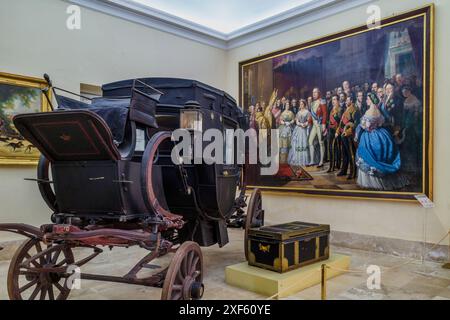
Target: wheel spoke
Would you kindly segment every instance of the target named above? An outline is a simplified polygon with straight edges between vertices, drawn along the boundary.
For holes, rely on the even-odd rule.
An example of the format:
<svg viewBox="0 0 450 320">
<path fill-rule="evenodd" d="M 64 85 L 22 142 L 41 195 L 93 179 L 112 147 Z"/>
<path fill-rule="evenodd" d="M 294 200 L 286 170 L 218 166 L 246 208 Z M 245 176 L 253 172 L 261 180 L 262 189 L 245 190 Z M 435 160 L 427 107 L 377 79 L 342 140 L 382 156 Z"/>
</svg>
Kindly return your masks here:
<svg viewBox="0 0 450 320">
<path fill-rule="evenodd" d="M 174 284 L 172 287 L 172 291 L 181 291 L 183 287 L 184 286 L 180 285 Z"/>
<path fill-rule="evenodd" d="M 41 288 L 41 286 L 42 285 L 38 284 L 33 292 L 29 298 L 29 300 L 34 300 L 39 292 L 40 292 Z"/>
<path fill-rule="evenodd" d="M 177 274 L 175 282 L 177 282 L 181 284 L 183 283 L 184 279 L 183 275 L 181 274 L 181 270 L 179 270 Z"/>
<path fill-rule="evenodd" d="M 57 250 L 51 260 L 51 262 L 52 264 L 56 264 L 60 254 L 62 250 Z"/>
<path fill-rule="evenodd" d="M 191 275 L 194 268 L 195 268 L 195 263 L 194 265 L 193 261 L 195 257 L 195 252 L 193 251 L 189 253 L 188 258 L 188 271 L 187 269 L 188 275 Z"/>
<path fill-rule="evenodd" d="M 39 278 L 35 278 L 37 279 L 34 279 L 19 289 L 20 294 L 21 293 L 25 291 L 33 286 L 38 282 Z"/>
<path fill-rule="evenodd" d="M 195 273 L 197 266 L 198 263 L 200 259 L 197 255 L 194 260 L 192 265 L 192 269 L 189 274 L 189 275 L 193 276 L 193 273 Z"/>
<path fill-rule="evenodd" d="M 53 286 L 51 283 L 48 287 L 49 300 L 55 300 L 53 288 Z"/>
<path fill-rule="evenodd" d="M 55 282 L 54 284 L 57 289 L 62 293 L 66 290 L 59 282 Z"/>
<path fill-rule="evenodd" d="M 43 265 L 47 263 L 48 263 L 48 254 L 42 255 L 44 256 L 39 257 L 40 264 Z M 40 242 L 36 242 L 35 246 L 36 248 L 37 254 L 41 253 L 43 250 Z"/>
<path fill-rule="evenodd" d="M 20 270 L 19 273 L 19 275 L 30 276 L 37 276 L 37 272 L 30 271 L 26 270 Z"/>
<path fill-rule="evenodd" d="M 55 267 L 60 267 L 64 265 L 67 261 L 67 260 L 65 257 L 63 260 L 56 264 L 55 263 Z"/>
<path fill-rule="evenodd" d="M 187 266 L 188 255 L 186 255 L 182 261 L 180 270 L 184 278 L 185 277 L 188 275 L 188 264 Z"/>
<path fill-rule="evenodd" d="M 40 300 L 45 300 L 47 290 L 46 289 L 43 285 L 41 288 L 40 296 Z"/>
<path fill-rule="evenodd" d="M 39 268 L 42 266 L 40 262 L 39 264 L 35 259 L 29 261 L 36 267 Z M 32 258 L 32 256 L 30 254 L 26 253 L 25 256 L 26 259 L 28 260 Z"/>
<path fill-rule="evenodd" d="M 171 300 L 181 300 L 182 296 L 182 293 L 181 292 L 177 292 L 174 296 L 172 291 L 172 296 Z"/>
<path fill-rule="evenodd" d="M 50 263 L 52 259 L 52 252 L 48 252 L 48 253 L 44 255 L 46 263 Z M 51 248 L 51 246 L 49 243 L 47 246 L 47 249 Z"/>
</svg>

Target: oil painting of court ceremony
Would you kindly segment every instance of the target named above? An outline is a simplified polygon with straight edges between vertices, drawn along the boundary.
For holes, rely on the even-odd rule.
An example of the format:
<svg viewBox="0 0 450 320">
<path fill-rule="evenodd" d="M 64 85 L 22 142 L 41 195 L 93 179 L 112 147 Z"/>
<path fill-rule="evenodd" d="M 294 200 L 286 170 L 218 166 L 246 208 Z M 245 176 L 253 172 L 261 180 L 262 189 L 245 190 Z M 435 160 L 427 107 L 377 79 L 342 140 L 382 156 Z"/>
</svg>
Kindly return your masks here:
<svg viewBox="0 0 450 320">
<path fill-rule="evenodd" d="M 241 102 L 251 127 L 258 132 L 267 131 L 262 129 L 278 129 L 279 172 L 274 176 L 261 176 L 255 168 L 249 168 L 246 173 L 251 185 L 273 190 L 298 191 L 311 194 L 338 196 L 343 195 L 376 198 L 409 199 L 420 193 L 430 194 L 431 160 L 428 152 L 432 138 L 431 134 L 430 73 L 430 39 L 426 14 L 417 16 L 392 18 L 385 20 L 379 28 L 363 27 L 323 38 L 310 43 L 246 61 L 241 63 Z"/>
</svg>

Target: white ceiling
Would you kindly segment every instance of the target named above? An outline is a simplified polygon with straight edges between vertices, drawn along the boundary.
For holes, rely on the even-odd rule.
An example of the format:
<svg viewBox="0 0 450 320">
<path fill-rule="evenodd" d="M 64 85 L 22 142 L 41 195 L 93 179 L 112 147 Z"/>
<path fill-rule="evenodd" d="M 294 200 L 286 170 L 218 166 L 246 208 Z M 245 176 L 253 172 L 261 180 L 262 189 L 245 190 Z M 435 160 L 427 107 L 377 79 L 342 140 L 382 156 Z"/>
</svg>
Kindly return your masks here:
<svg viewBox="0 0 450 320">
<path fill-rule="evenodd" d="M 227 34 L 247 26 L 258 22 L 303 5 L 310 2 L 317 2 L 317 0 L 129 0 L 131 1 L 175 16 L 203 26 L 222 33 Z"/>
<path fill-rule="evenodd" d="M 228 50 L 284 32 L 356 7 L 366 5 L 374 0 L 64 0 L 81 6 L 179 36 L 215 47 Z"/>
</svg>

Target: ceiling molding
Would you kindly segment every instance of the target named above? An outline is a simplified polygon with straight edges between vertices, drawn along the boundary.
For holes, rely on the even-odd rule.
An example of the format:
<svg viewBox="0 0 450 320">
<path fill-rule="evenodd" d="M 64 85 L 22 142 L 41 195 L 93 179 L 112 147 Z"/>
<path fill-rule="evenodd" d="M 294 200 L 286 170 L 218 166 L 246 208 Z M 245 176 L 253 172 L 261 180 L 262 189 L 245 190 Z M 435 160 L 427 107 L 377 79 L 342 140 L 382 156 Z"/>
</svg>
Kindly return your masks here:
<svg viewBox="0 0 450 320">
<path fill-rule="evenodd" d="M 160 12 L 150 8 L 144 7 L 148 10 L 144 11 L 138 11 L 136 5 L 133 10 L 126 6 L 123 0 L 113 2 L 106 0 L 64 0 L 71 3 L 93 10 L 136 23 L 161 31 L 165 32 L 191 40 L 222 49 L 227 49 L 227 43 L 217 32 L 195 24 L 183 19 L 164 13 L 164 15 Z"/>
<path fill-rule="evenodd" d="M 265 24 L 265 20 L 259 22 L 255 28 L 251 26 L 243 28 L 238 36 L 228 39 L 226 48 L 229 50 L 235 48 L 284 32 L 337 14 L 373 2 L 373 0 L 325 0 L 315 2 L 314 5 L 308 6 L 307 5 L 298 7 L 287 12 L 278 15 L 273 19 L 271 24 Z"/>
<path fill-rule="evenodd" d="M 127 0 L 65 0 L 71 3 L 116 17 L 120 18 L 162 31 L 218 48 L 227 50 L 239 47 L 295 28 L 339 13 L 357 7 L 373 2 L 373 0 L 320 0 L 305 4 L 239 29 L 227 34 L 212 29 L 147 6 Z"/>
</svg>

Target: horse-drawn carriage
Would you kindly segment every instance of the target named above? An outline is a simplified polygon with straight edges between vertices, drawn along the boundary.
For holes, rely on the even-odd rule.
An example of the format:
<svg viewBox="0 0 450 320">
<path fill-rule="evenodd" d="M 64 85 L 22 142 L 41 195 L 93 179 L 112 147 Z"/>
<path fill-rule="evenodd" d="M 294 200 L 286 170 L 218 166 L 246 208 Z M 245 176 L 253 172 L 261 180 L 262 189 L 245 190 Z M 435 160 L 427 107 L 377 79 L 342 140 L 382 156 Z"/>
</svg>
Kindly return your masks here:
<svg viewBox="0 0 450 320">
<path fill-rule="evenodd" d="M 221 130 L 247 128 L 246 119 L 234 100 L 224 92 L 192 80 L 161 78 L 151 78 L 121 81 L 102 86 L 103 96 L 86 103 L 57 94 L 47 75 L 48 87 L 45 92 L 47 97 L 52 89 L 59 107 L 51 112 L 18 115 L 13 119 L 16 129 L 42 153 L 37 170 L 37 179 L 29 179 L 37 182 L 42 197 L 52 211 L 51 222 L 38 228 L 24 224 L 0 224 L 0 231 L 14 232 L 29 238 L 16 252 L 11 262 L 7 281 L 9 298 L 14 299 L 67 299 L 71 287 L 68 282 L 74 267 L 82 267 L 102 252 L 101 247 L 123 247 L 138 246 L 149 251 L 125 276 L 112 276 L 81 273 L 80 279 L 118 282 L 163 288 L 161 299 L 200 299 L 203 294 L 203 261 L 200 246 L 225 245 L 228 241 L 227 226 L 257 226 L 263 223 L 260 192 L 253 192 L 246 218 L 243 209 L 246 205 L 245 186 L 241 178 L 243 166 L 235 164 L 191 164 L 171 161 L 171 153 L 174 146 L 171 136 L 174 129 L 183 128 L 191 132 L 214 128 Z M 168 253 L 174 253 L 170 265 L 149 277 L 137 277 L 142 268 L 155 268 L 151 261 Z M 93 250 L 87 257 L 76 260 L 73 248 L 85 248 Z M 235 197 L 238 185 L 241 192 Z"/>
</svg>

